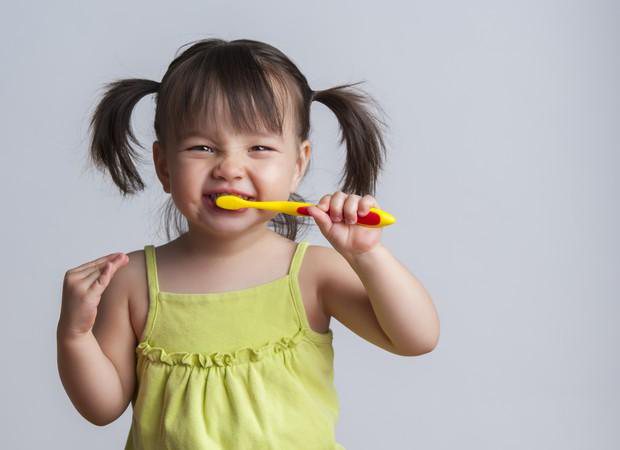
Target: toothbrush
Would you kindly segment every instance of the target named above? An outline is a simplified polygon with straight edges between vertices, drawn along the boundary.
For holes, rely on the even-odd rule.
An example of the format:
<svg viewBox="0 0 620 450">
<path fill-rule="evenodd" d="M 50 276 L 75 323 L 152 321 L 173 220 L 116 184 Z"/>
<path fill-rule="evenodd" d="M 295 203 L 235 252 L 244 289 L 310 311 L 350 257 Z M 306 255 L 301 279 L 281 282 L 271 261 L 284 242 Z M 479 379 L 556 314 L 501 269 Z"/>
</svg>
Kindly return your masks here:
<svg viewBox="0 0 620 450">
<path fill-rule="evenodd" d="M 247 207 L 265 210 L 275 211 L 286 214 L 300 216 L 298 215 L 310 216 L 307 206 L 316 206 L 311 203 L 288 201 L 251 201 L 232 195 L 223 195 L 216 198 L 215 202 L 217 206 L 225 209 L 234 210 Z M 396 222 L 395 217 L 388 213 L 378 208 L 370 208 L 368 214 L 362 217 L 358 215 L 356 224 L 373 228 L 388 226 Z M 325 212 L 329 214 L 329 210 Z"/>
</svg>

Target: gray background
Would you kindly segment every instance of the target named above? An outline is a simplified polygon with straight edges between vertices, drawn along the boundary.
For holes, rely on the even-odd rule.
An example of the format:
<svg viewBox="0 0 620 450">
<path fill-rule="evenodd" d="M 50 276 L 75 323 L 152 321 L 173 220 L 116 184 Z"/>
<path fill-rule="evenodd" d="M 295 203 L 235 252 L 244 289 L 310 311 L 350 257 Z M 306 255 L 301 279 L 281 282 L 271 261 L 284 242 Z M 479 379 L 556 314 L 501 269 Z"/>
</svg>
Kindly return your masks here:
<svg viewBox="0 0 620 450">
<path fill-rule="evenodd" d="M 105 83 L 118 78 L 143 77 L 160 81 L 178 46 L 205 37 L 258 39 L 278 47 L 296 62 L 315 90 L 366 79 L 362 87 L 378 99 L 389 119 L 389 159 L 376 195 L 382 207 L 396 216 L 399 223 L 384 230 L 384 244 L 428 287 L 441 317 L 441 339 L 435 351 L 414 359 L 392 355 L 358 337 L 334 319 L 335 374 L 342 408 L 336 436 L 347 449 L 619 449 L 618 332 L 619 245 L 618 180 L 620 45 L 618 3 L 598 1 L 274 2 L 66 2 L 8 2 L 0 19 L 2 38 L 1 105 L 3 218 L 1 222 L 3 295 L 0 332 L 4 355 L 0 373 L 2 449 L 64 448 L 115 449 L 124 446 L 132 408 L 108 427 L 98 427 L 81 418 L 66 396 L 57 373 L 55 337 L 63 275 L 70 268 L 110 252 L 136 250 L 148 243 L 161 244 L 159 208 L 166 198 L 154 175 L 150 157 L 154 103 L 152 95 L 139 102 L 133 117 L 135 130 L 144 146 L 146 192 L 124 201 L 110 180 L 86 166 L 88 120 Z M 344 158 L 334 114 L 317 102 L 312 108 L 314 165 L 301 192 L 312 200 L 334 190 Z M 316 228 L 307 238 L 315 244 L 329 245 Z"/>
</svg>

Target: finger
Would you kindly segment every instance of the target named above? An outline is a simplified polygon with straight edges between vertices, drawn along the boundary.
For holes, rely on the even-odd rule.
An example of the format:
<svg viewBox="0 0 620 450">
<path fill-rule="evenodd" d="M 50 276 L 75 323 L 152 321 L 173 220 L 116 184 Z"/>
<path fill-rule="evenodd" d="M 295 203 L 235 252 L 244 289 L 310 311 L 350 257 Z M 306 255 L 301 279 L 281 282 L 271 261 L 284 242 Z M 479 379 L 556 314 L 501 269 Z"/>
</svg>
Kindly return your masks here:
<svg viewBox="0 0 620 450">
<path fill-rule="evenodd" d="M 308 211 L 311 215 L 315 221 L 317 225 L 323 234 L 328 234 L 330 229 L 333 225 L 331 220 L 328 214 L 316 206 L 313 205 L 308 207 Z"/>
<path fill-rule="evenodd" d="M 106 262 L 103 266 L 96 270 L 91 274 L 87 277 L 88 283 L 88 291 L 98 294 L 102 293 L 108 285 L 111 279 L 119 268 L 121 267 L 121 264 L 112 262 Z"/>
<path fill-rule="evenodd" d="M 87 290 L 91 289 L 93 283 L 100 278 L 102 274 L 106 273 L 106 271 L 109 271 L 110 263 L 106 262 L 101 267 L 97 267 L 93 269 L 81 280 L 84 284 Z"/>
<path fill-rule="evenodd" d="M 116 266 L 122 265 L 128 262 L 128 255 L 122 254 L 116 254 L 111 257 L 103 258 L 103 260 L 98 263 L 93 264 L 82 269 L 76 272 L 77 276 L 83 279 L 90 275 L 94 271 L 98 270 L 101 271 L 106 264 L 110 263 Z"/>
<path fill-rule="evenodd" d="M 344 221 L 348 224 L 354 224 L 357 222 L 357 218 L 358 206 L 360 202 L 361 197 L 358 195 L 352 194 L 347 197 L 344 203 L 343 210 L 344 217 Z"/>
<path fill-rule="evenodd" d="M 107 287 L 115 269 L 112 263 L 106 263 L 102 268 L 99 274 L 99 276 L 91 278 L 91 282 L 88 287 L 88 291 L 97 294 L 102 294 L 106 287 Z"/>
<path fill-rule="evenodd" d="M 317 205 L 318 208 L 325 212 L 329 209 L 329 206 L 331 198 L 331 194 L 325 194 L 320 200 Z"/>
<path fill-rule="evenodd" d="M 330 217 L 333 222 L 342 222 L 343 206 L 345 201 L 348 195 L 341 191 L 338 191 L 332 196 L 329 207 L 329 213 Z"/>
<path fill-rule="evenodd" d="M 361 198 L 358 208 L 358 213 L 360 217 L 364 217 L 370 212 L 370 208 L 379 208 L 378 204 L 375 199 L 372 195 L 366 194 Z"/>
<path fill-rule="evenodd" d="M 89 269 L 95 266 L 98 266 L 107 261 L 110 261 L 116 258 L 120 255 L 126 256 L 124 253 L 118 252 L 104 256 L 92 261 L 86 263 L 69 270 L 68 272 L 74 273 L 78 273 L 82 272 L 86 269 Z"/>
</svg>

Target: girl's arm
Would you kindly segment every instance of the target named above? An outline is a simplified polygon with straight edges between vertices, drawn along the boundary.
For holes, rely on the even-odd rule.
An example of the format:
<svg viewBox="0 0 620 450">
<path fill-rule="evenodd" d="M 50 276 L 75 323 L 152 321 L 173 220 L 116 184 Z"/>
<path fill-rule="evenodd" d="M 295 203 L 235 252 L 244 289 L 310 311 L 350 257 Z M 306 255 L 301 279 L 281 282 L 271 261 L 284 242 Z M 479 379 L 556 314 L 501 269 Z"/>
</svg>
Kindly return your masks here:
<svg viewBox="0 0 620 450">
<path fill-rule="evenodd" d="M 135 385 L 135 354 L 136 338 L 129 318 L 128 295 L 133 269 L 137 262 L 136 257 L 130 253 L 128 265 L 118 269 L 103 292 L 97 310 L 97 314 L 93 328 L 85 334 L 75 335 L 69 331 L 61 315 L 57 328 L 57 359 L 58 369 L 62 383 L 71 401 L 80 414 L 91 423 L 101 426 L 111 423 L 125 411 L 133 396 Z"/>
<path fill-rule="evenodd" d="M 358 217 L 365 217 L 372 207 L 379 208 L 376 198 L 368 194 L 362 197 L 338 191 L 322 197 L 318 205 L 309 207 L 308 211 L 314 219 L 322 233 L 334 248 L 327 251 L 320 264 L 319 296 L 325 313 L 334 316 L 343 324 L 351 324 L 350 328 L 364 338 L 400 355 L 418 355 L 430 352 L 436 346 L 439 336 L 439 320 L 430 296 L 419 282 L 380 242 L 382 228 L 363 227 L 356 224 Z"/>
<path fill-rule="evenodd" d="M 57 361 L 60 377 L 66 392 L 75 407 L 84 418 L 95 425 L 102 426 L 109 424 L 117 417 L 117 412 L 123 408 L 124 403 L 121 383 L 117 372 L 113 364 L 102 351 L 94 335 L 90 332 L 83 336 L 73 337 L 64 335 L 60 325 L 57 332 Z"/>
<path fill-rule="evenodd" d="M 319 297 L 325 313 L 336 318 L 363 338 L 399 355 L 416 356 L 432 351 L 437 344 L 439 337 L 439 319 L 429 294 L 422 285 L 381 243 L 372 250 L 357 257 L 345 257 L 335 250 L 327 247 L 321 247 Z M 390 340 L 390 346 L 383 344 L 381 335 Z"/>
<path fill-rule="evenodd" d="M 355 271 L 365 287 L 378 320 L 385 332 L 396 346 L 415 355 L 431 352 L 438 343 L 440 329 L 438 315 L 429 294 L 418 280 L 382 244 L 378 244 L 374 249 L 358 257 L 354 257 L 348 262 Z"/>
</svg>

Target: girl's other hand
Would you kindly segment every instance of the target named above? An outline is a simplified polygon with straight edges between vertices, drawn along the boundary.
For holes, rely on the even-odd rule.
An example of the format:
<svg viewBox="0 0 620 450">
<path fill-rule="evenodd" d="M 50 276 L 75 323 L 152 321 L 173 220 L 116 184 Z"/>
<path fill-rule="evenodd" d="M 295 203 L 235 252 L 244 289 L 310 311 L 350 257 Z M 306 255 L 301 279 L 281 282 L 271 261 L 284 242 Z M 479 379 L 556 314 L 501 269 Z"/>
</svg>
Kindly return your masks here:
<svg viewBox="0 0 620 450">
<path fill-rule="evenodd" d="M 315 221 L 324 236 L 338 252 L 348 259 L 369 251 L 379 244 L 382 231 L 382 227 L 375 228 L 356 225 L 358 215 L 364 218 L 369 212 L 371 207 L 380 208 L 375 198 L 370 195 L 361 196 L 353 194 L 347 194 L 341 191 L 323 196 L 317 205 L 308 207 L 308 211 Z"/>
<path fill-rule="evenodd" d="M 102 295 L 117 270 L 128 262 L 129 258 L 123 253 L 114 253 L 89 262 L 67 271 L 64 278 L 62 296 L 61 312 L 58 327 L 58 333 L 67 338 L 81 337 L 91 331 L 94 325 L 98 306 Z"/>
</svg>

